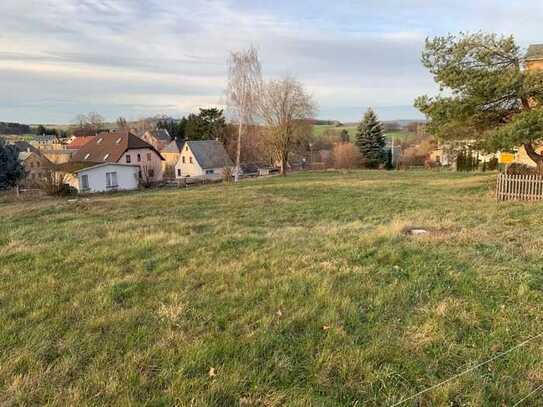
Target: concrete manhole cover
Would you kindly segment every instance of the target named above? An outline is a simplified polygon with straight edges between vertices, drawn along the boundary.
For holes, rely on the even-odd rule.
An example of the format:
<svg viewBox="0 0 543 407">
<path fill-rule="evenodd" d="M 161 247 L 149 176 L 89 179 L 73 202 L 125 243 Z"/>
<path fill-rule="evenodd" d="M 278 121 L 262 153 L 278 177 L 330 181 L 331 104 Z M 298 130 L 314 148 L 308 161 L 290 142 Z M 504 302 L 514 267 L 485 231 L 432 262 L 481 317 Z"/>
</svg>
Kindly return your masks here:
<svg viewBox="0 0 543 407">
<path fill-rule="evenodd" d="M 417 227 L 419 226 L 415 227 L 406 227 L 402 230 L 402 234 L 409 236 L 421 236 L 429 234 L 430 232 L 427 228 L 423 227 Z"/>
</svg>

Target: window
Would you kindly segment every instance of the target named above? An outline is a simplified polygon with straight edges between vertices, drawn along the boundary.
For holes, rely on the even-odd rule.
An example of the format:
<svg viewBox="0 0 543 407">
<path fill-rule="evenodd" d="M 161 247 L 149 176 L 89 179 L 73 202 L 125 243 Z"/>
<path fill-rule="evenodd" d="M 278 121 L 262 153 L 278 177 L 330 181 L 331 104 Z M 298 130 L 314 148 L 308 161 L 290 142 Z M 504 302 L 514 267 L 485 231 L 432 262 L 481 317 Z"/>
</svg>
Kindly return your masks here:
<svg viewBox="0 0 543 407">
<path fill-rule="evenodd" d="M 151 153 L 147 153 L 147 161 L 151 161 L 152 159 L 152 154 Z"/>
<path fill-rule="evenodd" d="M 123 138 L 119 138 L 116 140 L 116 144 L 120 144 L 120 143 L 122 139 Z"/>
<path fill-rule="evenodd" d="M 182 156 L 182 163 L 185 164 L 186 162 L 185 156 Z"/>
<path fill-rule="evenodd" d="M 103 140 L 103 138 L 99 138 L 97 141 L 97 144 L 100 144 Z"/>
<path fill-rule="evenodd" d="M 188 151 L 188 146 L 186 146 L 185 149 L 185 151 Z"/>
<path fill-rule="evenodd" d="M 85 175 L 81 175 L 81 190 L 87 190 L 89 189 L 88 176 L 87 174 L 83 174 Z"/>
<path fill-rule="evenodd" d="M 152 178 L 154 177 L 154 169 L 149 169 L 148 172 L 149 177 Z"/>
<path fill-rule="evenodd" d="M 107 173 L 106 174 L 106 188 L 111 189 L 116 188 L 118 187 L 117 180 L 117 173 L 115 172 L 109 172 Z"/>
<path fill-rule="evenodd" d="M 206 170 L 206 175 L 209 175 L 214 174 L 214 170 L 212 169 L 208 170 Z"/>
<path fill-rule="evenodd" d="M 180 178 L 181 174 L 181 169 L 177 169 L 177 176 L 179 176 Z"/>
<path fill-rule="evenodd" d="M 90 157 L 90 153 L 87 153 L 84 158 L 84 160 L 86 160 Z"/>
<path fill-rule="evenodd" d="M 110 154 L 108 152 L 104 157 L 104 161 L 105 161 L 109 158 Z"/>
<path fill-rule="evenodd" d="M 34 162 L 30 162 L 30 167 L 33 168 L 34 168 Z"/>
<path fill-rule="evenodd" d="M 36 163 L 37 168 L 41 167 L 40 166 L 40 162 L 39 161 L 37 162 Z"/>
<path fill-rule="evenodd" d="M 127 164 L 131 163 L 131 156 L 127 154 L 125 157 L 126 159 L 126 163 L 129 163 Z"/>
<path fill-rule="evenodd" d="M 193 161 L 192 157 L 189 157 L 189 161 L 192 165 Z"/>
<path fill-rule="evenodd" d="M 137 161 L 140 162 L 141 162 L 141 156 L 138 152 L 137 157 Z"/>
</svg>

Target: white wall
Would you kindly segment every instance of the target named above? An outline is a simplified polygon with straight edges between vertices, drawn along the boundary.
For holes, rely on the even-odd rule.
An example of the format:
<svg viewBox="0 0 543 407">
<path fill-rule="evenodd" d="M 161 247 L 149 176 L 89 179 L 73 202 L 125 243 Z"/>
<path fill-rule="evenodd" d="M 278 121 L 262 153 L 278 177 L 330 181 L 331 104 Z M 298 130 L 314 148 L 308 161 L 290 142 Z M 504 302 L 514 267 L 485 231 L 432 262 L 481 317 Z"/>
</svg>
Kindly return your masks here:
<svg viewBox="0 0 543 407">
<path fill-rule="evenodd" d="M 188 145 L 185 144 L 175 167 L 176 178 L 186 178 L 184 177 L 199 178 L 205 176 L 205 171 L 201 168 Z M 183 156 L 185 159 L 185 163 L 183 163 Z M 190 163 L 190 158 L 192 158 L 192 163 Z M 181 170 L 181 175 L 179 175 L 179 170 Z"/>
<path fill-rule="evenodd" d="M 106 192 L 112 190 L 107 188 L 106 173 L 111 172 L 117 172 L 117 182 L 118 186 L 117 190 L 130 190 L 137 189 L 139 184 L 138 177 L 139 168 L 136 166 L 127 166 L 112 164 L 100 166 L 101 167 L 89 168 L 81 171 L 77 174 L 78 182 L 76 188 L 81 192 Z M 81 179 L 82 175 L 88 175 L 89 190 L 81 191 L 82 182 Z"/>
</svg>

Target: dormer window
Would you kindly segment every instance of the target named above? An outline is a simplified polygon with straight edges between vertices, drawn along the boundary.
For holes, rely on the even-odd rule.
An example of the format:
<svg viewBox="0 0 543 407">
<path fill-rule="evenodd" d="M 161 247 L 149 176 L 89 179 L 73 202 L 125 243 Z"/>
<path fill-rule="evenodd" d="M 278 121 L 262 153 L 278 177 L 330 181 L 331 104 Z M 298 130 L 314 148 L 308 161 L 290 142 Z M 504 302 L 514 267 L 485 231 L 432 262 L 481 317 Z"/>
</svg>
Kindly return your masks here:
<svg viewBox="0 0 543 407">
<path fill-rule="evenodd" d="M 86 160 L 90 157 L 90 153 L 87 153 L 84 158 L 84 160 Z"/>
<path fill-rule="evenodd" d="M 122 139 L 123 138 L 119 138 L 116 140 L 116 144 L 120 144 L 120 143 Z"/>
<path fill-rule="evenodd" d="M 99 138 L 97 141 L 97 144 L 100 144 L 103 140 L 103 138 Z"/>
<path fill-rule="evenodd" d="M 104 161 L 106 161 L 110 156 L 110 155 L 108 152 L 104 157 Z"/>
</svg>

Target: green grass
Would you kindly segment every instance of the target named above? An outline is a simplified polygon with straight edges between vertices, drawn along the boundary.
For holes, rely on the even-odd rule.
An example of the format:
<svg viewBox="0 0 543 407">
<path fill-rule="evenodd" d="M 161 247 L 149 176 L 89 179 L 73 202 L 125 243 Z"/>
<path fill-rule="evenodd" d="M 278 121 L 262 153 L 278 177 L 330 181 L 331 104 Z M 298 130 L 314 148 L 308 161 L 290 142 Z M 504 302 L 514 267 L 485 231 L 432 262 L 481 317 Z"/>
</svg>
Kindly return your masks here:
<svg viewBox="0 0 543 407">
<path fill-rule="evenodd" d="M 231 185 L 96 196 L 87 201 L 48 200 L 32 203 L 0 204 L 0 405 L 165 405 L 224 406 L 389 405 L 541 332 L 543 316 L 543 204 L 496 203 L 490 194 L 495 175 L 426 172 L 308 173 Z M 542 343 L 541 339 L 429 393 L 408 405 L 511 405 L 543 382 Z M 425 226 L 433 233 L 417 238 L 404 237 L 400 230 L 409 225 Z M 542 404 L 542 394 L 533 396 L 526 405 Z"/>
<path fill-rule="evenodd" d="M 323 137 L 326 131 L 330 129 L 336 131 L 338 135 L 345 128 L 349 133 L 351 140 L 354 141 L 356 136 L 357 126 L 346 126 L 338 127 L 334 125 L 314 125 L 313 128 L 313 135 L 316 139 Z M 404 131 L 397 131 L 395 132 L 386 132 L 384 137 L 390 138 L 394 138 L 398 140 L 406 141 L 415 136 L 413 135 L 415 134 Z"/>
</svg>

